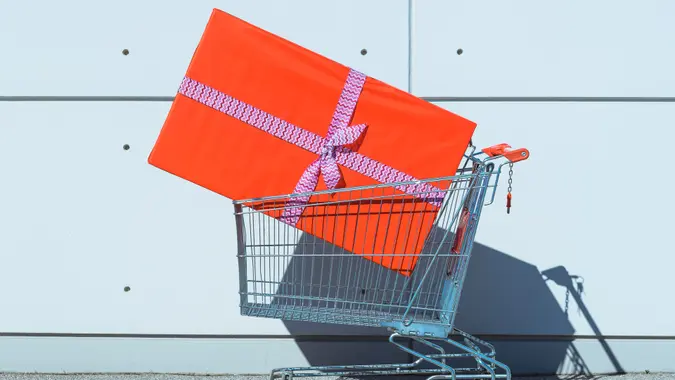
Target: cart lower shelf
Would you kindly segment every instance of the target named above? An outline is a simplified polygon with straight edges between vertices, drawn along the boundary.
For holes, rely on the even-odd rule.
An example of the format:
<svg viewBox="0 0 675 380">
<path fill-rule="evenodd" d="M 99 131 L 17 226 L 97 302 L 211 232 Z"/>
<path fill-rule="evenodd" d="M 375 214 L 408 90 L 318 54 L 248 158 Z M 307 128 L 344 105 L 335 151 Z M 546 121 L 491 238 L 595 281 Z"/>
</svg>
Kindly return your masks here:
<svg viewBox="0 0 675 380">
<path fill-rule="evenodd" d="M 248 303 L 241 307 L 241 314 L 246 316 L 310 322 L 351 325 L 379 327 L 383 326 L 383 322 L 389 322 L 400 321 L 405 310 L 405 306 L 390 306 L 391 312 L 385 312 L 378 310 L 371 310 L 366 306 L 350 308 L 331 308 L 328 302 L 321 302 L 326 305 L 309 305 L 305 306 L 299 305 L 285 305 L 254 303 Z M 416 322 L 435 324 L 442 324 L 438 316 L 438 312 L 430 311 L 426 317 L 419 312 L 415 319 Z"/>
</svg>

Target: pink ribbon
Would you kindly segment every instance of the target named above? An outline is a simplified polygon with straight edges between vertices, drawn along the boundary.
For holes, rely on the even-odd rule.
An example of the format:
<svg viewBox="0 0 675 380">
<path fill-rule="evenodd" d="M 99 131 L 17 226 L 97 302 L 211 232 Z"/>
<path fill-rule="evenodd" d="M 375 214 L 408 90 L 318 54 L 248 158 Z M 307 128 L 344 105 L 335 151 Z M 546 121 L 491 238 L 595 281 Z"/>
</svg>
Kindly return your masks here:
<svg viewBox="0 0 675 380">
<path fill-rule="evenodd" d="M 185 96 L 217 110 L 297 146 L 320 156 L 307 167 L 296 185 L 293 194 L 301 194 L 315 191 L 321 173 L 328 189 L 335 189 L 340 181 L 341 175 L 338 164 L 344 166 L 383 183 L 402 182 L 418 182 L 413 184 L 395 186 L 398 190 L 416 197 L 437 207 L 441 205 L 444 194 L 442 190 L 427 183 L 423 183 L 411 176 L 351 150 L 348 146 L 357 141 L 366 129 L 366 124 L 348 126 L 366 78 L 364 74 L 354 70 L 350 70 L 325 138 L 287 122 L 204 84 L 187 77 L 183 79 L 178 92 Z M 310 194 L 294 196 L 288 203 L 294 207 L 287 207 L 280 219 L 287 224 L 295 226 L 310 198 Z"/>
<path fill-rule="evenodd" d="M 327 188 L 331 189 L 335 189 L 339 182 L 341 175 L 335 156 L 335 149 L 347 145 L 354 143 L 360 136 L 366 128 L 366 124 L 355 125 L 357 126 L 345 127 L 335 130 L 331 134 L 329 129 L 329 137 L 322 140 L 321 153 L 317 159 L 307 167 L 294 189 L 293 194 L 301 194 L 313 191 L 317 186 L 320 175 L 323 174 L 323 178 Z M 302 206 L 308 202 L 310 197 L 307 195 L 295 196 L 292 203 L 301 207 L 294 207 L 286 208 L 280 219 L 294 226 L 304 209 Z"/>
</svg>

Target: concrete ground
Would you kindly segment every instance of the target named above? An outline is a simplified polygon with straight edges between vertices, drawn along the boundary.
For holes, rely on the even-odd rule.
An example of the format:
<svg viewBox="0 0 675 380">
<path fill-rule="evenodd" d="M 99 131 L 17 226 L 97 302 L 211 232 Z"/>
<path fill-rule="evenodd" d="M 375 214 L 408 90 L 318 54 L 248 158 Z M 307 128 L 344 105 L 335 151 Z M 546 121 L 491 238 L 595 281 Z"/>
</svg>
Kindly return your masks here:
<svg viewBox="0 0 675 380">
<path fill-rule="evenodd" d="M 0 380 L 269 380 L 268 375 L 184 375 L 162 374 L 35 374 L 13 373 L 0 373 Z M 651 374 L 639 373 L 637 374 L 588 376 L 579 376 L 515 377 L 512 380 L 625 380 L 675 380 L 675 373 L 663 374 Z M 410 379 L 423 379 L 423 377 L 416 377 Z M 324 377 L 326 380 L 335 378 Z"/>
</svg>

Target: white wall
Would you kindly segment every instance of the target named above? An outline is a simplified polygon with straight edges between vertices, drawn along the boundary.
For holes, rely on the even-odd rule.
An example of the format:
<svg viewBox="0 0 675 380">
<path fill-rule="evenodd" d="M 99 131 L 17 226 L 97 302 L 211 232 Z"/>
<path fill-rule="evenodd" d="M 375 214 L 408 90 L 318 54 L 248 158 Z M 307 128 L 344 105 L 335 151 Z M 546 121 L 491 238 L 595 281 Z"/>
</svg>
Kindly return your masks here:
<svg viewBox="0 0 675 380">
<path fill-rule="evenodd" d="M 438 104 L 479 123 L 474 142 L 483 145 L 506 142 L 531 149 L 532 159 L 515 167 L 513 212 L 508 216 L 504 209 L 505 186 L 483 214 L 474 257 L 457 324 L 472 333 L 493 335 L 503 359 L 519 373 L 570 371 L 573 353 L 594 372 L 675 370 L 675 323 L 672 316 L 670 221 L 675 209 L 667 194 L 674 184 L 667 163 L 675 121 L 673 27 L 669 23 L 675 4 L 666 0 L 567 2 L 472 0 L 415 0 L 410 8 L 407 0 L 291 1 L 115 1 L 104 5 L 82 0 L 0 2 L 0 167 L 2 171 L 0 197 L 0 371 L 111 371 L 266 372 L 274 367 L 333 361 L 406 360 L 380 343 L 356 342 L 348 336 L 383 334 L 372 330 L 312 326 L 239 316 L 232 202 L 147 165 L 146 159 L 169 108 L 170 101 L 214 6 L 384 81 L 422 97 L 434 97 Z M 584 279 L 583 312 L 572 297 L 565 316 L 565 288 L 542 278 L 541 271 L 560 266 Z M 345 354 L 336 357 L 327 353 L 335 347 Z M 292 337 L 298 335 L 311 335 L 297 344 Z M 347 336 L 336 343 L 335 334 Z"/>
</svg>

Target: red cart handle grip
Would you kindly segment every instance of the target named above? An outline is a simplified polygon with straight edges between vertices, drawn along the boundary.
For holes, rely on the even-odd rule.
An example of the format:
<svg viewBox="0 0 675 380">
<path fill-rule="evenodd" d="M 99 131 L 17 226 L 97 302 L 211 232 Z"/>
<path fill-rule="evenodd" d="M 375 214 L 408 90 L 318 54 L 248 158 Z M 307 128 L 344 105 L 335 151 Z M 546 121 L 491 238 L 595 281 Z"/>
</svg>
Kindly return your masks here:
<svg viewBox="0 0 675 380">
<path fill-rule="evenodd" d="M 524 160 L 529 158 L 529 151 L 525 148 L 510 150 L 511 146 L 505 143 L 500 144 L 496 145 L 481 150 L 486 154 L 491 157 L 500 156 L 504 157 L 511 162 L 516 162 Z"/>
</svg>

